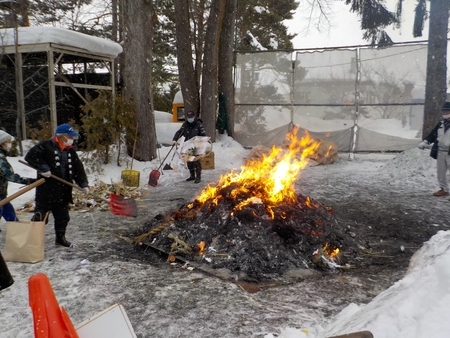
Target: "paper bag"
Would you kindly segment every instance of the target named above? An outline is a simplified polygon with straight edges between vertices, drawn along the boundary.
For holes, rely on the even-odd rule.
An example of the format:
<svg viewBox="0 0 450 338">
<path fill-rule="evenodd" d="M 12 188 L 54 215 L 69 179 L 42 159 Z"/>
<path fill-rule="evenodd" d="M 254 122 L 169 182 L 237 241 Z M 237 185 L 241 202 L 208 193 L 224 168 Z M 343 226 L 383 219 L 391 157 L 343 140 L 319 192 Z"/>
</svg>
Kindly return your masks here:
<svg viewBox="0 0 450 338">
<path fill-rule="evenodd" d="M 45 228 L 46 219 L 48 215 L 47 214 L 43 221 L 37 222 L 27 221 L 29 222 L 7 222 L 6 227 L 6 234 L 5 245 L 3 255 L 5 261 L 16 262 L 36 263 L 44 260 Z"/>
</svg>

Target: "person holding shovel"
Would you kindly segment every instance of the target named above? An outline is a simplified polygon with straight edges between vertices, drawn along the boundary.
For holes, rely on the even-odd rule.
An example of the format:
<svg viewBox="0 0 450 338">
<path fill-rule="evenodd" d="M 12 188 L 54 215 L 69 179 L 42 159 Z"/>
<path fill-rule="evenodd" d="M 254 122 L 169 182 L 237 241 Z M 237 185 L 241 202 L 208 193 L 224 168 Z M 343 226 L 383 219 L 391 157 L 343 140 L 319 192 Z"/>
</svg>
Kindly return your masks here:
<svg viewBox="0 0 450 338">
<path fill-rule="evenodd" d="M 50 177 L 54 175 L 69 182 L 75 182 L 87 195 L 90 192 L 86 173 L 84 167 L 73 146 L 74 139 L 78 139 L 79 135 L 70 124 L 62 124 L 56 127 L 55 135 L 49 139 L 40 142 L 31 148 L 25 156 L 25 160 L 33 167 L 38 170 L 38 177 L 46 177 L 46 182 L 36 188 L 35 201 L 36 204 L 32 221 L 42 221 L 48 212 L 52 212 L 54 219 L 54 228 L 56 237 L 55 244 L 66 247 L 73 247 L 72 243 L 67 240 L 65 236 L 68 223 L 70 219 L 69 214 L 69 203 L 73 203 L 72 196 L 72 186 L 63 183 Z"/>
<path fill-rule="evenodd" d="M 206 132 L 201 119 L 197 118 L 195 112 L 189 110 L 186 114 L 186 121 L 182 125 L 180 129 L 176 132 L 173 138 L 173 145 L 177 145 L 180 138 L 184 136 L 186 141 L 196 136 L 206 136 Z M 200 160 L 188 161 L 187 164 L 190 173 L 190 177 L 185 180 L 188 181 L 194 181 L 194 183 L 201 183 L 201 174 L 202 168 Z"/>
<path fill-rule="evenodd" d="M 0 200 L 6 199 L 7 195 L 8 185 L 8 181 L 26 185 L 28 185 L 33 183 L 37 180 L 33 178 L 25 178 L 15 173 L 12 167 L 8 161 L 6 157 L 12 146 L 12 141 L 13 137 L 5 131 L 0 130 Z M 10 222 L 19 221 L 16 215 L 13 205 L 9 202 L 4 205 L 0 207 L 0 220 L 2 216 L 6 221 Z"/>
</svg>

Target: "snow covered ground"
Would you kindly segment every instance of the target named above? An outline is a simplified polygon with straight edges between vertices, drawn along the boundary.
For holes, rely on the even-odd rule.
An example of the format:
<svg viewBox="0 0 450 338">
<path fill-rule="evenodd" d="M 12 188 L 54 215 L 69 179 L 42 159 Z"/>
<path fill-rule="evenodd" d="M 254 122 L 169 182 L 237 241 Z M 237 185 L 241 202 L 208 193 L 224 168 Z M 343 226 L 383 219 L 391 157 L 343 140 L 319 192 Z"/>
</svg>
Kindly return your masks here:
<svg viewBox="0 0 450 338">
<path fill-rule="evenodd" d="M 149 193 L 139 204 L 139 214 L 136 219 L 115 216 L 108 212 L 72 212 L 67 239 L 77 241 L 77 248 L 70 250 L 55 247 L 51 220 L 46 232 L 46 260 L 37 264 L 7 263 L 16 283 L 0 292 L 0 336 L 6 338 L 31 337 L 33 329 L 31 311 L 28 304 L 27 278 L 40 271 L 48 275 L 60 304 L 64 306 L 75 325 L 116 303 L 123 304 L 138 337 L 249 337 L 320 338 L 368 329 L 378 338 L 425 337 L 441 338 L 448 337 L 450 308 L 450 248 L 450 200 L 431 196 L 432 192 L 438 189 L 435 162 L 428 156 L 428 152 L 414 148 L 399 154 L 358 154 L 351 161 L 347 154 L 341 154 L 338 162 L 325 166 L 310 166 L 304 169 L 296 186 L 301 193 L 328 204 L 355 197 L 370 198 L 380 206 L 395 194 L 395 201 L 406 210 L 404 217 L 414 217 L 414 212 L 432 208 L 436 215 L 423 225 L 435 234 L 415 253 L 405 276 L 377 295 L 369 294 L 364 296 L 357 279 L 349 279 L 342 285 L 346 275 L 319 276 L 290 285 L 265 289 L 253 294 L 246 292 L 234 283 L 159 261 L 150 256 L 146 259 L 119 238 L 119 234 L 139 226 L 145 220 L 175 207 L 180 203 L 194 199 L 204 185 L 209 182 L 216 182 L 219 176 L 233 168 L 239 168 L 248 152 L 230 138 L 221 135 L 214 145 L 215 170 L 204 170 L 202 184 L 198 185 L 184 181 L 188 173 L 176 156 L 172 165 L 176 170 L 164 171 L 156 188 L 146 186 L 149 172 L 160 165 L 158 160 L 146 163 L 134 161 L 132 168 L 141 172 L 140 186 Z M 118 181 L 123 168 L 112 164 L 105 166 L 103 175 L 91 174 L 89 180 Z M 360 293 L 360 297 L 350 299 L 321 286 L 327 284 L 350 288 L 348 295 Z M 34 177 L 33 171 L 17 162 L 21 158 L 9 158 L 16 172 L 24 176 Z M 30 191 L 12 202 L 17 208 L 34 197 Z M 0 250 L 4 244 L 5 222 L 0 220 Z M 10 183 L 9 195 L 18 190 L 20 185 Z M 169 147 L 160 148 L 161 159 L 168 153 Z M 22 213 L 18 216 L 25 221 L 31 215 Z M 173 135 L 173 130 L 168 130 L 165 135 Z"/>
</svg>

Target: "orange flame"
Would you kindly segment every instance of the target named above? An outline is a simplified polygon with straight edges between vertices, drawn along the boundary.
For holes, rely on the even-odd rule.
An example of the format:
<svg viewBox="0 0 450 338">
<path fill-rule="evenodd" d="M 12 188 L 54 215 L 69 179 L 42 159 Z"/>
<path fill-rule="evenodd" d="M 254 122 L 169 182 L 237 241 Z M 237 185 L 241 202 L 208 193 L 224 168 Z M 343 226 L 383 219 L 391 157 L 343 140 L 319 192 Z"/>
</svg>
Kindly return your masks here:
<svg viewBox="0 0 450 338">
<path fill-rule="evenodd" d="M 298 126 L 295 126 L 287 136 L 287 147 L 272 147 L 271 152 L 260 159 L 253 159 L 248 161 L 245 165 L 241 166 L 241 172 L 239 173 L 233 170 L 219 178 L 219 182 L 215 186 L 209 185 L 205 188 L 196 199 L 198 203 L 203 204 L 207 201 L 215 206 L 219 203 L 222 197 L 219 193 L 220 190 L 229 187 L 233 188 L 229 195 L 234 199 L 242 199 L 236 207 L 235 205 L 235 210 L 241 209 L 245 206 L 251 204 L 260 203 L 264 204 L 269 214 L 273 215 L 271 207 L 283 201 L 291 202 L 295 201 L 296 196 L 294 187 L 295 183 L 299 176 L 301 170 L 307 166 L 309 157 L 315 152 L 320 143 L 311 138 L 307 132 L 301 139 L 297 139 Z M 314 209 L 314 204 L 308 206 Z"/>
<path fill-rule="evenodd" d="M 206 244 L 204 241 L 199 241 L 201 242 L 197 243 L 197 246 L 199 250 L 199 254 L 203 254 L 205 250 Z"/>
<path fill-rule="evenodd" d="M 331 258 L 336 258 L 339 254 L 341 249 L 337 248 L 332 249 L 328 242 L 327 242 L 323 248 L 323 250 L 327 255 L 327 256 Z"/>
</svg>

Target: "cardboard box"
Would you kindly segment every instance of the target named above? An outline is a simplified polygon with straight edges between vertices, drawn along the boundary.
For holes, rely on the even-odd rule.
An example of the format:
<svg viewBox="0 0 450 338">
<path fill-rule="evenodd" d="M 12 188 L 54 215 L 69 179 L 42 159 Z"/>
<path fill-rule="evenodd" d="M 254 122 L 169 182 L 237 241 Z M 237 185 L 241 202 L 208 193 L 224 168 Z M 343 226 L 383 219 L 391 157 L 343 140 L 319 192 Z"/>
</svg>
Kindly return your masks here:
<svg viewBox="0 0 450 338">
<path fill-rule="evenodd" d="M 210 153 L 202 157 L 200 160 L 202 167 L 203 170 L 214 169 L 215 169 L 214 154 L 214 152 L 210 152 Z"/>
</svg>

